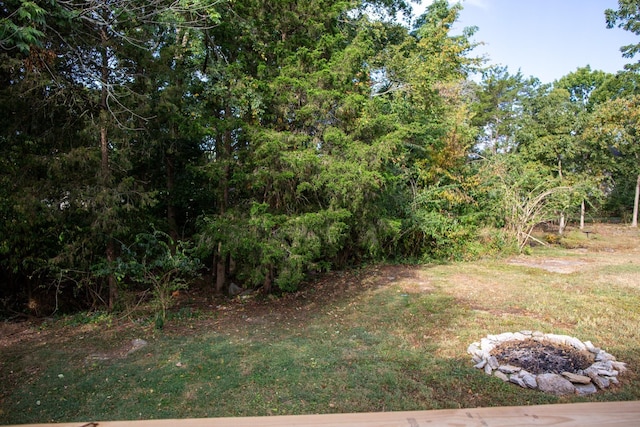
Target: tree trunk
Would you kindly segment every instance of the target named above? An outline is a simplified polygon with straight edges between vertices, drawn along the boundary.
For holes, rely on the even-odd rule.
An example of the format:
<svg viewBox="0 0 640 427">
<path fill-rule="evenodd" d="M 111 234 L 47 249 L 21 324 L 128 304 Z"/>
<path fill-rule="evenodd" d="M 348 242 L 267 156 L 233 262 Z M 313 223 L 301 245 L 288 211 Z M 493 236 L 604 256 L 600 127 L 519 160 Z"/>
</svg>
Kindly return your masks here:
<svg viewBox="0 0 640 427">
<path fill-rule="evenodd" d="M 263 284 L 263 291 L 266 295 L 267 294 L 271 293 L 272 288 L 273 272 L 272 274 L 273 268 L 271 265 L 268 265 Z"/>
<path fill-rule="evenodd" d="M 174 160 L 173 155 L 169 153 L 165 153 L 166 176 L 167 196 L 167 221 L 169 228 L 169 234 L 174 243 L 178 240 L 179 236 L 176 215 L 176 209 L 174 204 L 175 174 Z"/>
<path fill-rule="evenodd" d="M 558 231 L 559 235 L 563 235 L 564 231 L 566 227 L 566 224 L 565 213 L 563 212 L 560 213 L 559 224 L 559 229 Z"/>
<path fill-rule="evenodd" d="M 563 210 L 560 214 L 559 223 L 559 227 L 558 234 L 562 236 L 564 232 L 566 225 L 566 220 L 564 211 Z M 558 176 L 561 182 L 563 180 L 562 163 L 562 162 L 561 158 L 558 158 Z"/>
<path fill-rule="evenodd" d="M 112 312 L 115 308 L 118 298 L 118 289 L 117 282 L 114 275 L 110 274 L 108 277 L 108 290 L 109 294 L 108 303 L 108 310 Z M 115 260 L 115 246 L 113 240 L 109 239 L 107 243 L 106 253 L 107 261 L 111 266 Z"/>
<path fill-rule="evenodd" d="M 99 115 L 100 123 L 100 140 L 101 160 L 100 181 L 103 191 L 107 191 L 111 184 L 111 176 L 109 160 L 108 121 L 108 83 L 109 77 L 108 46 L 108 36 L 105 28 L 101 29 L 101 42 L 102 46 L 101 55 L 101 90 L 100 111 Z M 109 274 L 107 278 L 108 286 L 108 308 L 111 312 L 115 307 L 118 296 L 118 289 L 117 282 L 113 274 Z M 109 223 L 105 232 L 107 240 L 106 247 L 106 259 L 108 264 L 112 265 L 116 258 L 115 253 L 115 246 L 112 234 L 111 226 Z"/>
<path fill-rule="evenodd" d="M 561 181 L 563 179 L 562 164 L 562 160 L 560 159 L 558 159 L 558 176 Z"/>
<path fill-rule="evenodd" d="M 105 30 L 101 32 L 103 47 L 101 54 L 101 96 L 99 109 L 100 135 L 101 163 L 100 182 L 105 188 L 109 186 L 110 176 L 109 154 L 108 133 L 108 104 L 107 100 L 108 94 L 108 85 L 109 71 L 108 67 L 107 38 Z"/>
<path fill-rule="evenodd" d="M 224 117 L 227 128 L 224 133 L 220 136 L 217 147 L 218 157 L 218 161 L 222 161 L 223 172 L 220 184 L 222 192 L 220 203 L 220 214 L 225 215 L 229 202 L 229 183 L 231 172 L 230 166 L 232 150 L 232 134 L 229 123 L 232 119 L 231 108 L 227 105 L 224 110 Z M 222 292 L 226 281 L 227 262 L 227 257 L 222 254 L 222 242 L 218 242 L 216 270 L 216 292 Z"/>
<path fill-rule="evenodd" d="M 581 203 L 581 207 L 580 224 L 580 229 L 583 230 L 584 228 L 585 210 L 585 203 L 584 198 Z"/>
<path fill-rule="evenodd" d="M 637 228 L 638 224 L 638 213 L 640 194 L 640 173 L 637 178 L 636 186 L 635 191 L 634 205 L 632 222 L 631 226 Z"/>
<path fill-rule="evenodd" d="M 101 107 L 100 118 L 100 137 L 101 159 L 101 184 L 106 187 L 108 184 L 110 178 L 109 153 L 107 123 L 107 115 L 106 108 Z M 106 93 L 104 96 L 106 100 Z"/>
<path fill-rule="evenodd" d="M 226 271 L 225 258 L 222 253 L 222 242 L 219 242 L 216 254 L 216 285 L 215 287 L 216 293 L 222 293 L 226 280 Z"/>
</svg>

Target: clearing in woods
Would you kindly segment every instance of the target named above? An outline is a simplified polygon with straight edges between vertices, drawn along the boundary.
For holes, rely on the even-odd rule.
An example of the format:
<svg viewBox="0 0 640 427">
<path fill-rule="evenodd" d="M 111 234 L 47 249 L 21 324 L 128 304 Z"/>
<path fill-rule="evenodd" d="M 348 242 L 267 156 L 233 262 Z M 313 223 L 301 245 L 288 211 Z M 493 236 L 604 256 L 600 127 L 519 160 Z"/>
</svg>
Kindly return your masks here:
<svg viewBox="0 0 640 427">
<path fill-rule="evenodd" d="M 640 280 L 640 239 L 638 231 L 625 226 L 597 225 L 589 236 L 574 229 L 562 240 L 563 246 L 533 248 L 531 255 L 440 265 L 381 265 L 321 275 L 298 292 L 271 298 L 256 294 L 231 299 L 211 297 L 211 289 L 204 284 L 176 296 L 176 304 L 163 331 L 155 330 L 149 311 L 139 308 L 121 314 L 89 313 L 20 322 L 0 322 L 0 424 L 61 421 L 246 416 L 322 413 L 396 411 L 538 404 L 604 400 L 640 400 L 640 388 L 636 374 L 640 369 Z M 628 364 L 629 370 L 619 385 L 590 397 L 556 397 L 506 384 L 473 368 L 466 350 L 469 344 L 487 335 L 528 329 L 567 335 L 590 341 Z M 149 344 L 139 348 L 134 340 L 142 339 Z"/>
</svg>

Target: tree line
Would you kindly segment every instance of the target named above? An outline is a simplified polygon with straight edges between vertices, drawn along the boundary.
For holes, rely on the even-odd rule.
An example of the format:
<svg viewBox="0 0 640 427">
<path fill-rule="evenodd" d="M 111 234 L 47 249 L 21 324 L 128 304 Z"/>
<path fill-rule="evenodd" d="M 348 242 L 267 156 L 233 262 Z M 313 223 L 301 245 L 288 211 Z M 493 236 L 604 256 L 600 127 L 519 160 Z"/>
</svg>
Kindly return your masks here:
<svg viewBox="0 0 640 427">
<path fill-rule="evenodd" d="M 402 0 L 151 0 L 58 0 L 42 1 L 11 0 L 0 3 L 0 311 L 6 316 L 26 311 L 45 315 L 37 300 L 48 301 L 47 310 L 119 309 L 124 289 L 150 290 L 164 314 L 172 293 L 205 272 L 211 279 L 211 292 L 225 292 L 232 281 L 249 290 L 291 291 L 303 286 L 310 273 L 387 260 L 424 262 L 465 259 L 527 248 L 535 225 L 554 219 L 562 232 L 567 222 L 612 215 L 637 226 L 640 145 L 636 139 L 640 107 L 638 63 L 614 75 L 583 67 L 550 84 L 488 64 L 473 55 L 475 28 L 453 31 L 462 5 L 436 0 L 417 19 L 411 15 L 410 2 Z M 633 31 L 639 1 L 620 0 L 620 9 L 603 11 L 603 24 Z M 631 59 L 638 46 L 625 46 L 622 52 Z"/>
</svg>

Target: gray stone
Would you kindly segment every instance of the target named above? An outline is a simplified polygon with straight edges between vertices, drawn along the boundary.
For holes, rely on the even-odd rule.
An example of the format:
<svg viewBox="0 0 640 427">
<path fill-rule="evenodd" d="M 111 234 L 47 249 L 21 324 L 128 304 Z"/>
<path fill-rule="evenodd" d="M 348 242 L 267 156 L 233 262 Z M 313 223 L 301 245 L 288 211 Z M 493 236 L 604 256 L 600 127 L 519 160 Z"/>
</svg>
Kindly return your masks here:
<svg viewBox="0 0 640 427">
<path fill-rule="evenodd" d="M 606 378 L 598 376 L 594 376 L 596 377 L 592 377 L 592 380 L 595 385 L 599 388 L 603 390 L 608 387 L 609 387 L 610 383 L 610 381 Z"/>
<path fill-rule="evenodd" d="M 237 285 L 235 283 L 231 282 L 228 289 L 228 292 L 230 296 L 236 296 L 242 293 L 243 291 L 243 289 Z"/>
<path fill-rule="evenodd" d="M 596 387 L 593 383 L 588 383 L 590 384 L 576 384 L 575 387 L 576 393 L 580 395 L 586 395 L 593 394 L 597 392 L 597 388 Z"/>
<path fill-rule="evenodd" d="M 523 379 L 519 377 L 520 376 L 514 374 L 509 377 L 509 381 L 513 383 L 518 385 L 523 388 L 527 388 L 527 386 L 523 380 Z"/>
<path fill-rule="evenodd" d="M 481 369 L 486 365 L 487 361 L 488 360 L 483 359 L 475 365 L 474 364 L 474 368 Z"/>
<path fill-rule="evenodd" d="M 479 348 L 479 343 L 475 342 L 471 344 L 470 344 L 467 350 L 467 353 L 472 355 L 476 354 L 476 352 Z"/>
<path fill-rule="evenodd" d="M 487 375 L 491 375 L 492 374 L 492 370 L 491 365 L 487 363 L 484 367 L 484 370 Z"/>
<path fill-rule="evenodd" d="M 488 363 L 491 368 L 495 370 L 496 369 L 500 366 L 495 356 L 491 356 L 488 360 Z"/>
<path fill-rule="evenodd" d="M 146 346 L 147 344 L 148 346 L 148 342 L 143 339 L 135 338 L 137 339 L 133 339 L 131 343 L 132 344 L 132 348 L 138 349 Z"/>
<path fill-rule="evenodd" d="M 597 354 L 595 358 L 595 359 L 597 362 L 602 361 L 614 361 L 615 359 L 615 357 L 608 353 L 602 350 L 600 350 Z"/>
<path fill-rule="evenodd" d="M 592 366 L 591 366 L 584 370 L 584 375 L 588 376 L 592 379 L 598 376 L 598 369 Z"/>
<path fill-rule="evenodd" d="M 495 339 L 499 342 L 505 342 L 510 341 L 514 339 L 514 334 L 509 332 L 505 333 L 503 333 L 496 336 L 495 335 Z"/>
<path fill-rule="evenodd" d="M 568 337 L 566 340 L 566 344 L 573 346 L 576 350 L 582 351 L 586 350 L 586 347 L 584 343 L 583 343 L 578 339 L 574 337 Z"/>
<path fill-rule="evenodd" d="M 127 356 L 131 354 L 148 345 L 148 342 L 142 339 L 133 339 L 131 342 L 131 348 L 126 354 Z"/>
<path fill-rule="evenodd" d="M 622 374 L 623 373 L 627 370 L 626 365 L 624 362 L 612 361 L 612 368 L 616 370 L 620 373 Z"/>
<path fill-rule="evenodd" d="M 482 338 L 480 343 L 481 349 L 487 352 L 490 352 L 495 346 L 493 342 L 487 338 Z"/>
<path fill-rule="evenodd" d="M 607 377 L 607 378 L 610 382 L 612 384 L 618 385 L 619 383 L 619 379 L 618 381 L 617 377 Z"/>
<path fill-rule="evenodd" d="M 612 361 L 601 361 L 593 364 L 589 367 L 597 371 L 608 371 L 613 370 L 613 366 Z"/>
<path fill-rule="evenodd" d="M 600 351 L 590 342 L 592 341 L 585 341 L 584 344 L 587 350 L 592 353 L 596 354 Z"/>
<path fill-rule="evenodd" d="M 607 388 L 610 384 L 610 380 L 606 378 L 599 375 L 597 369 L 592 366 L 585 370 L 585 374 L 590 377 L 592 381 L 598 388 L 603 389 Z"/>
<path fill-rule="evenodd" d="M 533 375 L 528 373 L 524 374 L 520 373 L 521 378 L 524 383 L 528 388 L 535 389 L 538 387 L 537 384 L 536 376 Z"/>
<path fill-rule="evenodd" d="M 555 394 L 557 396 L 571 394 L 575 393 L 575 386 L 568 380 L 559 375 L 550 373 L 545 373 L 537 376 L 537 382 L 538 388 L 542 391 Z"/>
<path fill-rule="evenodd" d="M 502 372 L 506 374 L 512 374 L 520 371 L 522 369 L 521 368 L 516 366 L 510 365 L 500 365 L 497 369 Z"/>
<path fill-rule="evenodd" d="M 494 374 L 494 376 L 500 379 L 504 382 L 508 382 L 509 380 L 508 376 L 505 374 L 499 371 L 495 371 Z"/>
<path fill-rule="evenodd" d="M 547 340 L 553 343 L 562 344 L 567 344 L 567 340 L 569 340 L 572 338 L 566 335 L 547 334 L 545 337 Z"/>
<path fill-rule="evenodd" d="M 569 372 L 563 372 L 562 375 L 564 377 L 574 384 L 587 384 L 591 383 L 591 378 L 588 376 L 583 375 L 579 375 Z"/>
<path fill-rule="evenodd" d="M 529 335 L 529 336 L 526 335 L 521 332 L 517 332 L 513 334 L 513 336 L 514 340 L 523 341 L 528 338 L 529 338 L 530 334 Z"/>
</svg>

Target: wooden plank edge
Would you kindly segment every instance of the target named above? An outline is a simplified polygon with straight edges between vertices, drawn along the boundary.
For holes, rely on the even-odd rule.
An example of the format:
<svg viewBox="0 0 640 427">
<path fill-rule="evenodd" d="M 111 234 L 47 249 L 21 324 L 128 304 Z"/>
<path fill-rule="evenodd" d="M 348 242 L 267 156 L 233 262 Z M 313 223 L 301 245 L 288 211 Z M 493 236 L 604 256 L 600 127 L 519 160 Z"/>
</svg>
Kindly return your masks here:
<svg viewBox="0 0 640 427">
<path fill-rule="evenodd" d="M 626 401 L 624 402 L 608 402 L 477 408 L 394 412 L 271 416 L 253 417 L 144 420 L 79 422 L 44 424 L 24 424 L 20 427 L 191 427 L 345 427 L 398 427 L 449 426 L 472 427 L 555 426 L 569 427 L 614 426 L 640 426 L 640 401 Z"/>
</svg>

